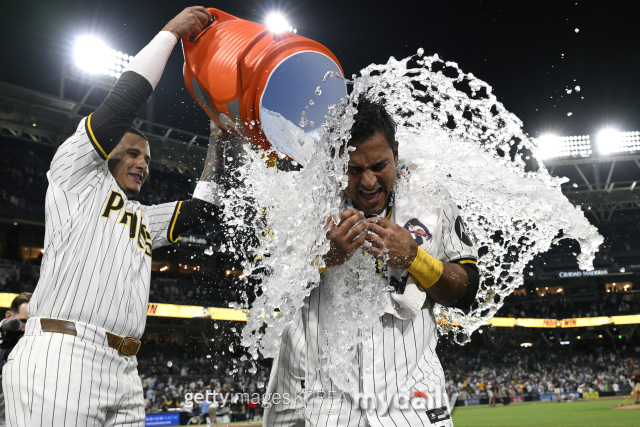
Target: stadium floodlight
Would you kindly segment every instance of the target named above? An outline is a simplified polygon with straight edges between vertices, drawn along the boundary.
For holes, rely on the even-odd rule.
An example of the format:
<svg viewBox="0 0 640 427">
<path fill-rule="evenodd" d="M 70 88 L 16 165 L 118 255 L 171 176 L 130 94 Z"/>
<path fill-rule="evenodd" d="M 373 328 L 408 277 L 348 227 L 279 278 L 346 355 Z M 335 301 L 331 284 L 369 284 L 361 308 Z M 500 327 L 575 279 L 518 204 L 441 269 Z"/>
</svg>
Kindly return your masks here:
<svg viewBox="0 0 640 427">
<path fill-rule="evenodd" d="M 538 148 L 537 157 L 542 160 L 561 157 L 586 157 L 590 156 L 592 152 L 590 138 L 588 135 L 575 136 L 559 137 L 554 135 L 546 134 L 538 138 Z"/>
<path fill-rule="evenodd" d="M 597 145 L 599 153 L 603 155 L 619 152 L 621 148 L 622 142 L 622 137 L 621 133 L 614 129 L 608 128 L 599 132 L 597 138 Z"/>
<path fill-rule="evenodd" d="M 91 74 L 104 74 L 115 78 L 119 78 L 123 70 L 134 57 L 109 48 L 105 43 L 93 36 L 82 36 L 77 38 L 74 51 L 75 64 L 80 69 Z"/>
<path fill-rule="evenodd" d="M 614 129 L 604 129 L 598 134 L 598 138 L 597 140 L 599 153 L 604 155 L 618 153 L 635 152 L 640 150 L 640 132 L 637 131 L 633 132 L 620 132 Z"/>
<path fill-rule="evenodd" d="M 537 157 L 541 159 L 547 159 L 560 156 L 560 151 L 558 150 L 559 144 L 559 137 L 552 135 L 547 134 L 542 136 L 538 138 L 538 150 Z"/>
<path fill-rule="evenodd" d="M 266 25 L 272 33 L 281 33 L 287 31 L 294 32 L 293 26 L 292 28 L 289 24 L 284 16 L 281 13 L 273 12 L 266 16 Z"/>
</svg>

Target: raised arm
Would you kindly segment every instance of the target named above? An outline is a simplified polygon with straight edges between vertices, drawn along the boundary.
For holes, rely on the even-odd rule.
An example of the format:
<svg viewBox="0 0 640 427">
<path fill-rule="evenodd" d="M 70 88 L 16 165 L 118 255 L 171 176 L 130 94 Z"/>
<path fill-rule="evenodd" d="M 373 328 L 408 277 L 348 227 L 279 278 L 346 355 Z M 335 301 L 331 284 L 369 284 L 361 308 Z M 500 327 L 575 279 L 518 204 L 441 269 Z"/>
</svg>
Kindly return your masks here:
<svg viewBox="0 0 640 427">
<path fill-rule="evenodd" d="M 149 44 L 138 53 L 124 71 L 105 100 L 87 120 L 87 129 L 93 144 L 103 159 L 107 159 L 111 152 L 120 141 L 133 122 L 142 107 L 155 88 L 161 76 L 168 58 L 176 43 L 180 38 L 193 34 L 199 33 L 207 22 L 212 19 L 210 12 L 202 6 L 193 6 L 185 9 L 168 23 L 155 37 Z"/>
<path fill-rule="evenodd" d="M 159 80 L 167 60 L 176 42 L 178 37 L 198 32 L 210 17 L 209 13 L 204 7 L 193 7 L 186 9 L 168 23 L 166 27 L 143 49 L 134 58 L 124 71 L 103 103 L 90 115 L 81 121 L 76 130 L 58 149 L 52 161 L 47 175 L 50 183 L 61 190 L 77 193 L 81 193 L 95 187 L 93 179 L 99 177 L 104 170 L 101 166 L 109 159 L 116 146 L 120 143 L 144 103 L 148 99 Z M 116 164 L 118 159 L 114 158 L 112 164 Z"/>
<path fill-rule="evenodd" d="M 224 192 L 224 151 L 229 135 L 225 133 L 211 120 L 210 127 L 209 145 L 202 173 L 191 200 L 179 202 L 172 224 L 169 230 L 169 242 L 176 242 L 180 234 L 205 222 L 211 221 L 216 214 L 221 203 L 221 196 Z"/>
</svg>

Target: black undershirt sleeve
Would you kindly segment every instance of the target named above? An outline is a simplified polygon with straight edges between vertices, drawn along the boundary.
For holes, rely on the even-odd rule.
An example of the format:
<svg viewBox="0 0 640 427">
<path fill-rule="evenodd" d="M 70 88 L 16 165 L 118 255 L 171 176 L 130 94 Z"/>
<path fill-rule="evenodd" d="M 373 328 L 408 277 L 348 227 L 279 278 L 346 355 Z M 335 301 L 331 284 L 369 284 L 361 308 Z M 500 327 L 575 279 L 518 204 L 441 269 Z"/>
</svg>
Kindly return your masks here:
<svg viewBox="0 0 640 427">
<path fill-rule="evenodd" d="M 168 230 L 168 240 L 171 242 L 176 242 L 180 234 L 198 226 L 206 222 L 211 222 L 217 214 L 219 209 L 216 205 L 197 199 L 189 200 L 178 202 Z"/>
<path fill-rule="evenodd" d="M 94 146 L 103 158 L 107 158 L 131 126 L 140 110 L 153 91 L 151 84 L 146 78 L 133 71 L 126 71 L 120 77 L 107 97 L 99 107 L 92 113 L 87 121 L 87 132 Z"/>
<path fill-rule="evenodd" d="M 463 297 L 456 303 L 453 307 L 461 309 L 466 309 L 470 307 L 475 300 L 476 296 L 479 286 L 479 271 L 476 265 L 472 264 L 458 264 L 463 268 L 467 274 L 469 280 L 467 290 Z"/>
</svg>

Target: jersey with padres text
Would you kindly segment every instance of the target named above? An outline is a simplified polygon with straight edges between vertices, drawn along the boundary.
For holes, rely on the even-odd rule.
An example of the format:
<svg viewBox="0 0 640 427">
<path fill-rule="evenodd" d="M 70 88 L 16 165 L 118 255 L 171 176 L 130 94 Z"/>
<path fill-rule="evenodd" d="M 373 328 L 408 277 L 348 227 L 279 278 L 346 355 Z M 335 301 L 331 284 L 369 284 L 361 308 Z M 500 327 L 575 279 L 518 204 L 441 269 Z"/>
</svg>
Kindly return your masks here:
<svg viewBox="0 0 640 427">
<path fill-rule="evenodd" d="M 169 244 L 169 230 L 174 221 L 177 202 L 146 206 L 128 199 L 108 169 L 107 155 L 97 141 L 91 137 L 90 116 L 81 121 L 75 134 L 70 137 L 58 148 L 47 174 L 49 185 L 46 196 L 45 213 L 45 240 L 40 279 L 28 308 L 30 317 L 42 317 L 82 322 L 103 328 L 117 335 L 140 338 L 145 328 L 149 291 L 152 249 Z"/>
</svg>

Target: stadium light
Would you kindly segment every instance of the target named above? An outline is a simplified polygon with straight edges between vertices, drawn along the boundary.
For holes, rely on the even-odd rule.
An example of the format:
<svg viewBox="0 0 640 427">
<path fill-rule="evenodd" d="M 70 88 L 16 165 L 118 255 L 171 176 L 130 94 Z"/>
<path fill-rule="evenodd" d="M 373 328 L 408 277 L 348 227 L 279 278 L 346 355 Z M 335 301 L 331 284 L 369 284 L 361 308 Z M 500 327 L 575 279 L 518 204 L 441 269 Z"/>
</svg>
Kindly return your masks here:
<svg viewBox="0 0 640 427">
<path fill-rule="evenodd" d="M 549 134 L 545 134 L 538 138 L 538 148 L 537 157 L 542 160 L 546 159 L 562 157 L 586 157 L 590 156 L 592 152 L 590 139 L 590 135 L 573 136 L 561 137 Z"/>
<path fill-rule="evenodd" d="M 604 155 L 619 152 L 622 142 L 621 133 L 613 129 L 608 128 L 599 132 L 597 139 L 597 145 L 599 153 Z"/>
<path fill-rule="evenodd" d="M 273 12 L 266 16 L 265 22 L 270 31 L 277 34 L 287 31 L 297 33 L 297 29 L 293 28 L 288 22 L 284 16 L 281 13 Z"/>
<path fill-rule="evenodd" d="M 86 72 L 93 74 L 104 74 L 115 78 L 119 78 L 124 68 L 126 67 L 133 57 L 122 52 L 111 49 L 105 43 L 93 36 L 79 36 L 76 40 L 74 55 L 76 66 Z"/>
<path fill-rule="evenodd" d="M 620 132 L 614 129 L 608 128 L 601 131 L 598 135 L 597 141 L 599 153 L 604 155 L 616 153 L 620 153 L 640 151 L 640 132 L 637 131 L 633 132 Z"/>
<path fill-rule="evenodd" d="M 560 138 L 554 135 L 543 135 L 538 138 L 538 151 L 537 156 L 541 159 L 547 159 L 555 157 L 559 157 L 560 153 L 558 149 L 559 143 Z"/>
</svg>

